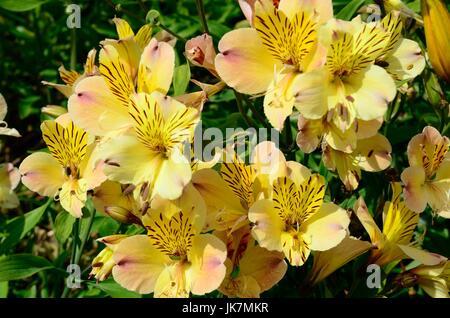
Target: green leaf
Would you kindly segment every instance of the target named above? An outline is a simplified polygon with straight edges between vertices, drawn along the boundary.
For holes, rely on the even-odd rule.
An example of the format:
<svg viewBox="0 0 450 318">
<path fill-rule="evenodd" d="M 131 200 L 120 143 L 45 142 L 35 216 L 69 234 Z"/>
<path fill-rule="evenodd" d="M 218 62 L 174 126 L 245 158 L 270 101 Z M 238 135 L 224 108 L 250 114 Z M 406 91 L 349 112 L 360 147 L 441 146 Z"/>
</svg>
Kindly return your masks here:
<svg viewBox="0 0 450 318">
<path fill-rule="evenodd" d="M 351 19 L 357 11 L 365 2 L 365 0 L 351 0 L 336 16 L 336 18 L 344 20 L 351 20 Z"/>
<path fill-rule="evenodd" d="M 55 234 L 58 241 L 62 244 L 68 239 L 72 231 L 73 225 L 74 224 L 76 219 L 71 215 L 70 214 L 65 212 L 62 212 L 57 215 L 55 222 Z"/>
<path fill-rule="evenodd" d="M 10 11 L 19 12 L 28 11 L 33 9 L 47 2 L 49 2 L 49 0 L 19 0 L 21 1 L 15 0 L 1 0 L 0 3 L 0 8 L 3 8 Z"/>
<path fill-rule="evenodd" d="M 36 256 L 29 254 L 14 254 L 16 255 L 11 255 L 0 258 L 0 282 L 5 281 L 16 280 L 25 278 L 30 276 L 40 271 L 48 269 L 54 268 L 52 264 L 47 260 L 41 257 Z"/>
<path fill-rule="evenodd" d="M 48 199 L 46 203 L 40 207 L 35 209 L 32 211 L 27 213 L 22 216 L 19 216 L 8 221 L 5 226 L 4 233 L 7 236 L 0 243 L 0 255 L 6 253 L 7 250 L 13 247 L 32 229 L 38 224 L 49 205 L 52 201 L 52 199 Z"/>
<path fill-rule="evenodd" d="M 118 284 L 112 279 L 111 278 L 99 283 L 89 282 L 87 283 L 91 285 L 91 286 L 96 287 L 103 291 L 110 296 L 114 298 L 140 298 L 143 296 L 139 294 L 128 290 L 122 287 Z"/>
<path fill-rule="evenodd" d="M 7 298 L 8 292 L 8 281 L 2 281 L 4 282 L 0 282 L 0 298 Z"/>
<path fill-rule="evenodd" d="M 174 91 L 174 95 L 177 96 L 181 95 L 181 94 L 185 93 L 189 83 L 191 74 L 190 69 L 188 64 L 184 64 L 175 68 L 174 75 L 173 83 Z"/>
</svg>

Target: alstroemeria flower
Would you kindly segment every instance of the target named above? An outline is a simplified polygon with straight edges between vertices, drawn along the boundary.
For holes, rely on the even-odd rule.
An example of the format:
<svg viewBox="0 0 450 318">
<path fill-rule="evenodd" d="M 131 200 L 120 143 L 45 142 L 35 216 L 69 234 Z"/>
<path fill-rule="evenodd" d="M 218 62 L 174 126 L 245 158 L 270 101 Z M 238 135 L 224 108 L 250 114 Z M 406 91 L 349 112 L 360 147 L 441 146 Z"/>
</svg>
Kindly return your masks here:
<svg viewBox="0 0 450 318">
<path fill-rule="evenodd" d="M 128 111 L 133 127 L 125 133 L 106 140 L 99 145 L 98 156 L 106 161 L 104 171 L 110 180 L 117 181 L 124 184 L 133 184 L 137 186 L 146 184 L 149 199 L 157 194 L 166 199 L 176 199 L 181 195 L 183 188 L 189 183 L 192 174 L 189 161 L 183 154 L 185 144 L 189 145 L 192 141 L 196 125 L 199 119 L 198 113 L 194 108 L 189 108 L 173 99 L 156 92 L 151 94 L 141 93 L 132 96 Z"/>
<path fill-rule="evenodd" d="M 220 292 L 229 297 L 248 298 L 258 298 L 262 292 L 270 289 L 283 278 L 287 270 L 287 265 L 284 259 L 283 253 L 276 251 L 271 251 L 256 245 L 251 236 L 250 228 L 248 225 L 229 235 L 225 232 L 214 232 L 227 245 L 228 255 L 226 262 L 227 272 L 226 276 L 222 284 L 219 288 Z"/>
<path fill-rule="evenodd" d="M 12 209 L 18 207 L 20 203 L 17 196 L 14 191 L 20 182 L 20 174 L 18 169 L 14 167 L 12 163 L 5 163 L 0 165 L 0 209 Z"/>
<path fill-rule="evenodd" d="M 226 33 L 219 43 L 219 52 L 215 61 L 217 73 L 228 85 L 245 94 L 265 94 L 264 105 L 265 114 L 275 129 L 282 130 L 285 119 L 291 114 L 295 101 L 292 87 L 294 82 L 303 81 L 302 73 L 321 66 L 325 61 L 324 49 L 318 42 L 318 27 L 330 18 L 329 14 L 332 10 L 332 4 L 330 0 L 321 1 L 321 6 L 314 7 L 309 1 L 295 1 L 281 0 L 277 5 L 271 0 L 259 0 L 254 3 L 253 22 L 253 28 L 242 28 Z"/>
<path fill-rule="evenodd" d="M 94 160 L 91 155 L 96 145 L 84 130 L 80 129 L 71 122 L 65 114 L 54 121 L 44 121 L 41 126 L 43 138 L 48 147 L 50 153 L 42 152 L 36 152 L 27 157 L 20 165 L 19 170 L 22 176 L 22 183 L 31 190 L 43 196 L 53 197 L 60 202 L 63 208 L 75 217 L 81 217 L 83 208 L 87 199 L 87 191 L 95 188 L 106 179 L 102 171 L 103 162 Z"/>
<path fill-rule="evenodd" d="M 127 238 L 120 242 L 114 251 L 113 258 L 116 264 L 113 269 L 113 277 L 121 285 L 126 288 L 143 294 L 154 293 L 154 297 L 188 297 L 191 293 L 197 295 L 208 293 L 218 288 L 224 279 L 226 269 L 224 264 L 226 257 L 226 247 L 223 242 L 212 234 L 200 234 L 204 226 L 205 216 L 199 209 L 193 208 L 189 209 L 180 209 L 175 214 L 169 215 L 162 210 L 158 211 L 153 210 L 148 212 L 143 220 L 149 235 L 138 235 Z M 197 204 L 192 201 L 192 208 Z"/>
<path fill-rule="evenodd" d="M 425 209 L 428 203 L 433 210 L 443 217 L 450 218 L 450 156 L 449 152 L 450 140 L 446 137 L 441 135 L 434 127 L 429 126 L 424 128 L 423 132 L 413 137 L 409 143 L 407 152 L 410 166 L 404 170 L 401 176 L 404 186 L 404 195 L 407 206 L 414 211 L 421 212 Z"/>
<path fill-rule="evenodd" d="M 386 31 L 380 24 L 366 24 L 358 17 L 350 22 L 338 20 L 333 20 L 321 29 L 320 37 L 325 46 L 328 42 L 328 49 L 326 63 L 323 68 L 307 73 L 297 78 L 294 84 L 296 104 L 299 111 L 306 119 L 319 119 L 326 115 L 332 119 L 336 127 L 344 132 L 352 126 L 356 119 L 370 121 L 382 117 L 386 112 L 388 103 L 393 100 L 396 94 L 396 86 L 394 80 L 382 67 L 375 65 L 376 60 L 383 54 L 390 42 L 391 33 Z"/>
<path fill-rule="evenodd" d="M 98 282 L 107 279 L 111 275 L 113 267 L 116 266 L 112 256 L 115 249 L 120 242 L 124 239 L 128 237 L 128 235 L 111 235 L 97 240 L 98 241 L 105 244 L 107 246 L 92 260 L 92 269 L 89 275 L 89 278 L 94 277 Z"/>
<path fill-rule="evenodd" d="M 207 220 L 208 228 L 231 233 L 239 228 L 248 224 L 248 211 L 255 201 L 266 194 L 274 179 L 279 176 L 285 174 L 287 164 L 283 154 L 272 142 L 262 142 L 254 147 L 252 154 L 251 164 L 245 164 L 241 158 L 233 151 L 225 153 L 224 161 L 221 165 L 220 171 L 220 175 L 211 169 L 204 169 L 196 172 L 193 176 L 192 182 L 204 199 L 208 208 Z"/>
<path fill-rule="evenodd" d="M 8 128 L 8 125 L 4 120 L 6 116 L 8 107 L 7 106 L 6 100 L 4 98 L 2 94 L 0 94 L 0 135 L 5 135 L 15 137 L 21 137 L 20 133 L 14 128 Z"/>
<path fill-rule="evenodd" d="M 383 230 L 381 231 L 370 214 L 362 196 L 356 203 L 354 209 L 358 218 L 366 230 L 375 249 L 372 250 L 371 256 L 368 262 L 382 266 L 394 261 L 409 257 L 402 248 L 404 246 L 408 247 L 413 236 L 414 232 L 419 220 L 419 215 L 406 207 L 405 203 L 401 198 L 401 187 L 399 183 L 392 184 L 393 192 L 391 201 L 386 202 L 383 213 Z"/>
<path fill-rule="evenodd" d="M 403 23 L 399 12 L 394 11 L 385 16 L 381 22 L 382 27 L 389 33 L 389 40 L 386 46 L 376 59 L 375 64 L 383 68 L 397 81 L 412 80 L 424 70 L 426 62 L 418 43 L 416 42 L 402 37 Z"/>
<path fill-rule="evenodd" d="M 42 85 L 43 84 L 53 87 L 61 93 L 68 98 L 74 93 L 74 89 L 77 84 L 83 79 L 90 76 L 98 75 L 98 69 L 95 65 L 95 60 L 97 51 L 93 48 L 88 54 L 86 61 L 84 65 L 84 72 L 85 73 L 81 74 L 74 70 L 67 70 L 63 65 L 58 69 L 61 80 L 66 84 L 58 84 L 45 81 L 42 81 Z"/>
<path fill-rule="evenodd" d="M 375 136 L 365 139 L 358 140 L 357 146 L 354 152 L 350 153 L 351 154 L 335 150 L 326 144 L 323 150 L 323 161 L 326 167 L 332 171 L 337 171 L 339 177 L 344 184 L 345 188 L 349 191 L 357 189 L 361 178 L 361 170 L 372 172 L 376 172 L 384 170 L 390 166 L 392 158 L 391 156 L 392 148 L 388 139 L 380 134 L 375 135 Z"/>
<path fill-rule="evenodd" d="M 402 287 L 410 287 L 417 284 L 430 296 L 434 298 L 450 298 L 450 261 L 447 260 L 440 264 L 431 266 L 423 265 L 416 267 L 397 278 Z"/>
<path fill-rule="evenodd" d="M 343 131 L 336 126 L 332 119 L 332 113 L 328 113 L 331 115 L 315 120 L 309 120 L 300 115 L 298 121 L 298 125 L 297 144 L 302 151 L 306 153 L 310 153 L 317 149 L 322 144 L 328 145 L 335 150 L 347 153 L 352 153 L 357 149 L 358 140 L 365 139 L 375 136 L 383 123 L 383 119 L 381 118 L 369 121 L 356 120 L 349 129 Z"/>
<path fill-rule="evenodd" d="M 155 91 L 166 94 L 170 88 L 175 64 L 175 55 L 174 50 L 168 43 L 159 42 L 155 39 L 150 39 L 151 29 L 146 28 L 135 36 L 128 24 L 124 20 L 114 19 L 121 39 L 117 40 L 106 40 L 102 42 L 102 48 L 99 55 L 99 69 L 100 75 L 86 78 L 79 82 L 75 88 L 74 94 L 69 98 L 68 105 L 69 112 L 76 125 L 95 135 L 104 136 L 114 132 L 125 130 L 133 125 L 133 121 L 128 112 L 130 96 L 136 93 L 151 93 Z"/>
<path fill-rule="evenodd" d="M 311 250 L 323 251 L 332 248 L 341 242 L 347 234 L 347 228 L 350 221 L 346 211 L 332 203 L 325 203 L 323 199 L 325 192 L 325 183 L 324 178 L 317 174 L 311 174 L 307 168 L 297 163 L 296 167 L 292 166 L 288 175 L 277 179 L 273 184 L 271 199 L 263 199 L 254 203 L 249 212 L 249 219 L 253 224 L 252 232 L 259 245 L 269 250 L 282 251 L 292 266 L 302 266 L 308 258 Z"/>
</svg>

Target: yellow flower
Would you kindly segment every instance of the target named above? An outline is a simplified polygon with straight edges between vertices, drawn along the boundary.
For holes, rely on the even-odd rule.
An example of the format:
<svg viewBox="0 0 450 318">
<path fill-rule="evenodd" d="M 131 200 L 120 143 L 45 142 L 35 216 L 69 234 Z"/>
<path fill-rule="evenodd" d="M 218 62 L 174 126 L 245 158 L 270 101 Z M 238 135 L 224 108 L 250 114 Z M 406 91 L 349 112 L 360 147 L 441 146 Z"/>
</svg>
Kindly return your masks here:
<svg viewBox="0 0 450 318">
<path fill-rule="evenodd" d="M 207 221 L 207 228 L 231 233 L 248 224 L 248 211 L 255 201 L 267 194 L 272 183 L 277 177 L 285 174 L 288 167 L 283 153 L 278 149 L 274 143 L 265 141 L 256 145 L 252 152 L 251 164 L 245 164 L 241 158 L 232 150 L 225 153 L 223 158 L 224 162 L 221 165 L 220 174 L 211 169 L 203 169 L 195 172 L 192 178 L 192 182 L 203 198 L 208 208 Z"/>
<path fill-rule="evenodd" d="M 419 220 L 419 214 L 408 209 L 400 197 L 401 193 L 401 185 L 398 183 L 393 183 L 393 192 L 391 201 L 386 202 L 383 213 L 383 230 L 381 231 L 370 214 L 362 196 L 356 203 L 354 209 L 358 218 L 366 230 L 375 249 L 372 250 L 371 256 L 368 262 L 382 266 L 394 261 L 408 257 L 404 250 L 408 248 L 416 227 Z"/>
<path fill-rule="evenodd" d="M 372 245 L 368 242 L 364 241 L 348 236 L 347 235 L 342 242 L 335 247 L 326 251 L 320 252 L 313 252 L 314 260 L 312 268 L 308 275 L 307 280 L 310 286 L 316 285 L 337 270 L 349 262 L 371 249 Z"/>
<path fill-rule="evenodd" d="M 80 217 L 87 198 L 87 191 L 93 189 L 104 181 L 105 177 L 102 171 L 103 163 L 94 160 L 92 154 L 96 144 L 90 140 L 87 133 L 73 124 L 66 114 L 53 121 L 44 121 L 41 126 L 43 138 L 49 149 L 50 153 L 36 152 L 27 157 L 22 163 L 19 168 L 22 178 L 22 183 L 31 190 L 45 196 L 53 197 L 60 202 L 63 208 L 75 217 Z"/>
<path fill-rule="evenodd" d="M 443 79 L 450 83 L 450 59 L 449 55 L 450 45 L 450 35 L 447 31 L 450 25 L 450 15 L 446 3 L 440 0 L 423 0 L 421 1 L 427 47 L 429 58 L 436 73 Z"/>
<path fill-rule="evenodd" d="M 320 144 L 323 146 L 327 145 L 336 150 L 347 153 L 352 153 L 357 149 L 358 140 L 365 139 L 375 136 L 383 123 L 383 118 L 375 119 L 370 121 L 356 120 L 349 129 L 343 131 L 336 126 L 332 119 L 332 114 L 333 113 L 329 113 L 331 116 L 324 116 L 323 118 L 315 120 L 309 120 L 300 115 L 298 121 L 298 127 L 297 144 L 303 152 L 310 153 L 317 149 Z"/>
<path fill-rule="evenodd" d="M 380 134 L 378 134 L 372 137 L 358 140 L 356 150 L 351 153 L 347 153 L 335 150 L 329 146 L 325 146 L 323 150 L 323 162 L 327 168 L 338 173 L 339 177 L 344 184 L 347 190 L 350 191 L 357 189 L 361 178 L 361 170 L 372 172 L 376 172 L 381 171 L 389 167 L 392 159 L 391 155 L 392 149 L 388 139 Z"/>
<path fill-rule="evenodd" d="M 116 265 L 113 268 L 113 277 L 119 284 L 128 289 L 145 294 L 153 292 L 155 297 L 188 297 L 191 293 L 197 295 L 208 293 L 218 288 L 224 279 L 226 269 L 224 264 L 226 257 L 226 248 L 223 242 L 211 234 L 201 234 L 205 220 L 205 210 L 197 207 L 197 202 L 190 200 L 191 209 L 188 204 L 170 216 L 165 209 L 148 211 L 143 220 L 149 235 L 138 235 L 127 238 L 120 242 L 114 251 L 113 258 Z"/>
<path fill-rule="evenodd" d="M 97 240 L 103 243 L 107 246 L 92 260 L 92 269 L 88 277 L 95 277 L 97 281 L 102 281 L 109 277 L 112 273 L 112 269 L 115 265 L 113 258 L 113 253 L 119 242 L 128 237 L 127 235 L 111 235 Z"/>
<path fill-rule="evenodd" d="M 317 35 L 319 26 L 325 22 L 332 10 L 332 4 L 330 0 L 322 1 L 319 6 L 315 6 L 311 3 L 306 4 L 307 1 L 294 1 L 282 0 L 275 6 L 272 0 L 262 0 L 254 2 L 253 22 L 253 28 L 241 28 L 228 33 L 219 41 L 219 52 L 215 61 L 216 69 L 219 75 L 228 85 L 245 94 L 265 94 L 264 105 L 265 113 L 270 122 L 276 129 L 281 130 L 285 120 L 292 112 L 295 100 L 292 91 L 292 86 L 295 80 L 304 72 L 324 64 L 324 48 L 319 44 Z"/>
<path fill-rule="evenodd" d="M 388 54 L 387 52 L 399 37 L 399 35 L 387 30 L 381 25 L 377 23 L 366 24 L 358 17 L 349 22 L 334 19 L 321 29 L 320 36 L 324 45 L 328 42 L 328 51 L 326 55 L 326 63 L 324 67 L 298 77 L 293 85 L 295 92 L 296 105 L 301 114 L 308 119 L 319 119 L 326 115 L 333 120 L 335 126 L 343 132 L 352 127 L 356 119 L 370 121 L 382 117 L 386 112 L 388 103 L 393 100 L 396 94 L 396 86 L 394 81 L 385 69 L 375 64 L 376 60 Z"/>
<path fill-rule="evenodd" d="M 183 155 L 184 147 L 192 142 L 196 125 L 199 119 L 198 113 L 194 108 L 189 108 L 173 99 L 157 92 L 151 94 L 141 93 L 132 96 L 128 110 L 133 127 L 123 134 L 107 139 L 99 145 L 97 156 L 105 160 L 104 172 L 110 180 L 119 182 L 123 184 L 133 184 L 137 186 L 145 184 L 148 189 L 148 199 L 152 198 L 157 194 L 166 199 L 175 199 L 180 196 L 184 187 L 191 179 L 192 174 L 189 160 Z"/>
<path fill-rule="evenodd" d="M 259 246 L 256 246 L 254 241 L 251 237 L 250 228 L 248 225 L 229 235 L 224 232 L 214 232 L 227 245 L 228 257 L 225 263 L 227 268 L 226 276 L 222 284 L 219 288 L 220 292 L 229 297 L 248 298 L 259 298 L 261 293 L 271 288 L 282 279 L 287 270 L 287 265 L 284 259 L 284 255 L 277 251 L 269 251 Z"/>
<path fill-rule="evenodd" d="M 404 170 L 401 176 L 404 186 L 404 194 L 406 203 L 409 208 L 417 212 L 422 212 L 428 203 L 433 210 L 443 217 L 450 218 L 450 155 L 448 152 L 450 144 L 450 140 L 446 137 L 441 135 L 434 127 L 429 126 L 424 128 L 423 132 L 413 137 L 409 143 L 407 152 L 410 166 Z"/>
<path fill-rule="evenodd" d="M 66 97 L 70 97 L 74 93 L 74 89 L 79 82 L 83 79 L 87 77 L 93 76 L 98 74 L 98 69 L 95 65 L 95 60 L 97 51 L 93 48 L 88 54 L 86 61 L 84 65 L 84 73 L 80 74 L 74 70 L 67 70 L 63 65 L 58 69 L 60 77 L 65 84 L 58 84 L 42 81 L 43 84 L 56 88 L 60 92 Z"/>
<path fill-rule="evenodd" d="M 115 18 L 120 40 L 106 40 L 102 42 L 102 48 L 99 55 L 99 75 L 86 78 L 77 83 L 74 93 L 69 99 L 68 104 L 69 113 L 77 125 L 85 129 L 93 135 L 104 136 L 117 131 L 122 131 L 132 126 L 133 121 L 129 114 L 128 109 L 130 98 L 134 93 L 151 93 L 155 91 L 166 94 L 170 88 L 175 64 L 175 55 L 174 50 L 168 43 L 159 42 L 155 39 L 150 39 L 151 28 L 144 26 L 139 33 L 135 36 L 128 24 L 123 20 Z"/>
<path fill-rule="evenodd" d="M 322 202 L 325 192 L 325 180 L 319 175 L 313 174 L 306 168 L 298 164 L 291 166 L 288 175 L 275 180 L 273 184 L 271 199 L 262 199 L 253 204 L 249 212 L 249 219 L 253 224 L 252 233 L 260 246 L 272 251 L 282 251 L 292 266 L 300 266 L 304 264 L 312 250 L 321 251 L 327 250 L 339 244 L 346 236 L 349 219 L 346 211 L 334 204 Z"/>
<path fill-rule="evenodd" d="M 17 196 L 14 191 L 20 182 L 20 174 L 17 168 L 16 168 L 10 163 L 0 164 L 0 209 L 12 209 L 18 207 L 20 203 Z"/>
</svg>

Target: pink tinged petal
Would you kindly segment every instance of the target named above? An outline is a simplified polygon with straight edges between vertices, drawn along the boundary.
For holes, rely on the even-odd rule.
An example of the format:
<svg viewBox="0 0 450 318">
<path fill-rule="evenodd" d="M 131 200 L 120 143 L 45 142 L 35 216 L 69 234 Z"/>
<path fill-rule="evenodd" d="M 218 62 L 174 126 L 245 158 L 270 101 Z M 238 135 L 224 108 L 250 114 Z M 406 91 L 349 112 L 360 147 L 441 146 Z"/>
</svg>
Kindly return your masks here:
<svg viewBox="0 0 450 318">
<path fill-rule="evenodd" d="M 14 167 L 12 163 L 8 163 L 1 165 L 4 166 L 7 174 L 7 177 L 9 180 L 10 189 L 13 190 L 19 185 L 21 177 L 21 175 L 18 169 Z"/>
<path fill-rule="evenodd" d="M 423 250 L 410 246 L 398 244 L 399 248 L 409 257 L 415 260 L 420 262 L 421 264 L 429 266 L 434 266 L 442 263 L 447 261 L 447 258 L 441 255 L 435 253 L 431 253 L 427 251 Z"/>
<path fill-rule="evenodd" d="M 240 269 L 240 275 L 245 276 L 250 276 L 255 279 L 259 286 L 260 292 L 263 292 L 271 288 L 283 278 L 287 270 L 287 265 L 284 259 L 284 254 L 277 251 L 269 251 L 266 249 L 259 246 L 250 246 L 247 250 L 239 263 Z"/>
<path fill-rule="evenodd" d="M 426 64 L 425 59 L 419 46 L 417 42 L 407 39 L 400 39 L 398 43 L 396 48 L 389 55 L 385 60 L 389 65 L 386 69 L 389 73 L 393 75 L 396 80 L 401 81 L 410 80 L 421 74 L 424 69 Z"/>
<path fill-rule="evenodd" d="M 55 196 L 59 189 L 66 180 L 63 169 L 57 160 L 53 158 L 50 154 L 42 152 L 36 152 L 27 157 L 21 164 L 19 168 L 19 171 L 22 176 L 22 183 L 31 190 L 41 195 L 51 197 Z"/>
<path fill-rule="evenodd" d="M 216 289 L 221 285 L 226 273 L 226 267 L 224 263 L 227 257 L 227 252 L 225 244 L 218 238 L 211 234 L 198 235 L 194 240 L 193 245 L 188 254 L 188 259 L 192 264 L 189 273 L 192 284 L 192 293 L 198 295 L 203 295 Z"/>
<path fill-rule="evenodd" d="M 80 173 L 84 180 L 86 181 L 88 189 L 93 189 L 100 185 L 106 180 L 106 176 L 103 171 L 104 165 L 105 165 L 104 160 L 100 160 L 96 155 L 97 153 L 95 150 L 98 148 L 96 144 L 89 145 L 85 156 L 79 168 L 80 169 Z"/>
<path fill-rule="evenodd" d="M 256 0 L 238 0 L 239 4 L 240 7 L 244 15 L 252 27 L 253 25 L 253 20 L 254 16 L 255 4 Z"/>
<path fill-rule="evenodd" d="M 259 245 L 268 249 L 269 250 L 282 251 L 282 247 L 281 236 L 283 232 L 284 225 L 281 218 L 277 213 L 271 200 L 264 199 L 258 201 L 252 205 L 249 211 L 248 218 L 254 225 L 252 229 L 252 235 L 259 244 Z"/>
<path fill-rule="evenodd" d="M 419 167 L 408 167 L 403 171 L 401 175 L 401 179 L 404 185 L 403 192 L 406 206 L 413 211 L 418 212 L 423 212 L 426 207 L 428 198 L 426 192 L 424 188 L 425 180 L 426 175 L 424 169 Z"/>
<path fill-rule="evenodd" d="M 311 236 L 311 250 L 323 251 L 328 250 L 336 246 L 346 237 L 348 227 L 350 220 L 347 211 L 332 203 L 323 203 L 319 211 L 304 223 L 306 233 Z"/>
<path fill-rule="evenodd" d="M 391 155 L 392 147 L 388 139 L 380 134 L 379 134 L 367 139 L 359 140 L 356 152 L 358 153 L 356 159 L 360 168 L 366 171 L 373 172 L 381 171 L 386 169 L 390 166 L 392 159 Z"/>
<path fill-rule="evenodd" d="M 300 116 L 298 120 L 298 132 L 296 141 L 301 150 L 306 153 L 310 153 L 317 149 L 318 146 L 323 134 L 324 128 L 321 120 L 308 120 L 304 117 Z"/>
<path fill-rule="evenodd" d="M 110 132 L 131 126 L 131 122 L 129 117 L 127 108 L 123 106 L 111 92 L 104 80 L 101 76 L 94 76 L 83 79 L 75 88 L 75 93 L 69 98 L 68 105 L 68 109 L 71 117 L 75 124 L 80 127 L 95 135 L 103 136 Z"/>
<path fill-rule="evenodd" d="M 136 235 L 125 239 L 118 244 L 113 254 L 115 265 L 112 272 L 115 281 L 125 288 L 143 294 L 147 294 L 154 291 L 155 283 L 167 264 L 170 262 L 170 259 L 153 247 L 149 238 L 144 235 Z"/>
<path fill-rule="evenodd" d="M 205 33 L 205 34 L 195 37 L 187 41 L 185 47 L 185 52 L 186 56 L 191 63 L 197 66 L 204 67 L 209 70 L 215 75 L 215 69 L 214 62 L 216 54 L 214 47 L 213 40 L 211 36 Z"/>
<path fill-rule="evenodd" d="M 358 140 L 359 139 L 366 139 L 372 137 L 376 135 L 380 129 L 382 125 L 384 120 L 383 117 L 381 117 L 376 119 L 368 121 L 361 120 L 357 120 L 357 127 L 356 131 Z"/>
<path fill-rule="evenodd" d="M 349 77 L 345 82 L 346 94 L 352 97 L 354 106 L 357 114 L 357 118 L 368 121 L 382 117 L 386 112 L 388 104 L 395 98 L 397 91 L 395 83 L 391 76 L 386 71 L 380 67 L 375 65 L 371 65 L 367 69 Z"/>
<path fill-rule="evenodd" d="M 274 142 L 264 141 L 255 146 L 252 152 L 252 163 L 254 167 L 259 173 L 268 175 L 274 178 L 280 176 L 285 172 L 286 168 L 286 160 L 284 154 L 279 150 Z"/>
<path fill-rule="evenodd" d="M 215 63 L 217 72 L 224 82 L 231 87 L 242 93 L 249 94 L 256 94 L 265 92 L 269 86 L 274 77 L 274 69 L 281 69 L 281 63 L 275 60 L 269 52 L 264 46 L 256 30 L 249 28 L 242 28 L 230 32 L 224 35 L 219 43 L 219 49 L 220 53 L 216 56 Z"/>
<path fill-rule="evenodd" d="M 168 91 L 172 82 L 174 68 L 175 66 L 175 53 L 173 47 L 169 44 L 165 42 L 159 42 L 155 39 L 152 39 L 142 53 L 139 69 L 138 78 L 138 91 L 149 93 L 156 91 L 166 94 Z"/>
</svg>

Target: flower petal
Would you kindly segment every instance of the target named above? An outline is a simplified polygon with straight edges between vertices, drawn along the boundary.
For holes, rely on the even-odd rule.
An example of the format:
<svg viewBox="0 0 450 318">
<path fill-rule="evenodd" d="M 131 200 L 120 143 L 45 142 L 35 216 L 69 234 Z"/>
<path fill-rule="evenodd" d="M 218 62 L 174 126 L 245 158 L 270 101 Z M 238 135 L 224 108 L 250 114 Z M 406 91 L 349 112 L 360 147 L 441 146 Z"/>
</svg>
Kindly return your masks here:
<svg viewBox="0 0 450 318">
<path fill-rule="evenodd" d="M 51 197 L 55 196 L 58 190 L 66 180 L 63 169 L 57 160 L 52 157 L 49 153 L 40 152 L 36 152 L 25 158 L 18 169 L 22 176 L 22 183 L 29 189 L 42 195 Z"/>
<path fill-rule="evenodd" d="M 391 76 L 386 71 L 380 67 L 375 65 L 371 65 L 366 70 L 349 77 L 345 84 L 347 95 L 352 97 L 354 101 L 353 104 L 357 113 L 357 118 L 368 121 L 384 116 L 387 109 L 387 105 L 393 100 L 396 95 L 397 91 L 395 83 Z"/>
<path fill-rule="evenodd" d="M 164 265 L 169 263 L 170 259 L 153 247 L 148 237 L 144 235 L 136 235 L 125 239 L 120 242 L 115 249 L 113 254 L 113 258 L 116 264 L 113 269 L 113 276 L 115 281 L 125 288 L 143 294 L 147 294 L 154 291 L 156 281 L 166 266 Z"/>
<path fill-rule="evenodd" d="M 406 205 L 412 210 L 416 212 L 423 212 L 426 207 L 428 198 L 426 192 L 424 188 L 425 180 L 425 171 L 420 167 L 408 167 L 403 171 L 401 175 L 401 179 L 404 185 L 403 193 L 404 195 Z"/>
<path fill-rule="evenodd" d="M 266 91 L 274 76 L 274 69 L 281 69 L 281 63 L 275 60 L 269 52 L 264 46 L 256 30 L 249 28 L 242 28 L 230 32 L 224 35 L 219 43 L 219 53 L 216 57 L 215 61 L 216 69 L 220 77 L 231 87 L 242 93 L 249 94 L 258 94 Z"/>
<path fill-rule="evenodd" d="M 192 248 L 189 252 L 188 258 L 192 265 L 187 275 L 190 275 L 190 279 L 192 282 L 192 293 L 196 295 L 203 295 L 217 289 L 221 284 L 225 276 L 226 268 L 224 263 L 227 256 L 227 252 L 225 244 L 218 238 L 211 234 L 204 234 L 196 237 L 193 243 Z"/>
<path fill-rule="evenodd" d="M 305 226 L 305 230 L 307 235 L 311 236 L 311 250 L 323 251 L 331 249 L 340 243 L 347 235 L 347 229 L 350 222 L 347 211 L 332 203 L 323 203 L 319 211 L 310 218 L 306 222 L 302 227 Z"/>
</svg>

